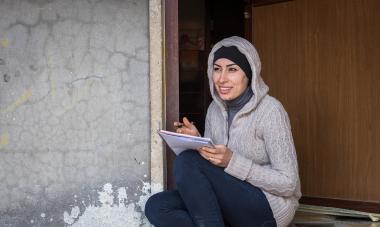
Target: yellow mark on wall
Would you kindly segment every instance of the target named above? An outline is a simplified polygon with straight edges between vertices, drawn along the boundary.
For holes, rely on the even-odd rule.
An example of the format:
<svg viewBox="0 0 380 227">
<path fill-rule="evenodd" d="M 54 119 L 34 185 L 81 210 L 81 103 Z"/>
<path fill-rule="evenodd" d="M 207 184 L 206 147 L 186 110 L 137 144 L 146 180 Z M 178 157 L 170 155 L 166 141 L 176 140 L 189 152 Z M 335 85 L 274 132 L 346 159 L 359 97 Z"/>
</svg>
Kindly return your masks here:
<svg viewBox="0 0 380 227">
<path fill-rule="evenodd" d="M 0 135 L 0 149 L 1 149 L 9 144 L 9 134 L 7 133 L 2 133 L 4 134 Z"/>
<path fill-rule="evenodd" d="M 10 46 L 10 42 L 9 39 L 5 38 L 3 40 L 2 38 L 0 42 L 2 46 L 2 47 L 7 48 Z"/>
<path fill-rule="evenodd" d="M 53 98 L 56 94 L 56 86 L 54 82 L 53 82 L 51 78 L 50 79 L 50 93 Z"/>
<path fill-rule="evenodd" d="M 91 89 L 93 84 L 94 84 L 94 81 L 88 80 L 85 82 L 85 88 L 87 89 Z"/>
<path fill-rule="evenodd" d="M 32 94 L 31 90 L 29 90 L 27 91 L 12 104 L 5 108 L 2 112 L 11 112 L 13 111 L 20 106 L 29 100 L 32 95 Z"/>
<path fill-rule="evenodd" d="M 48 66 L 52 66 L 53 64 L 53 58 L 52 57 L 48 57 L 47 61 L 48 65 Z"/>
</svg>

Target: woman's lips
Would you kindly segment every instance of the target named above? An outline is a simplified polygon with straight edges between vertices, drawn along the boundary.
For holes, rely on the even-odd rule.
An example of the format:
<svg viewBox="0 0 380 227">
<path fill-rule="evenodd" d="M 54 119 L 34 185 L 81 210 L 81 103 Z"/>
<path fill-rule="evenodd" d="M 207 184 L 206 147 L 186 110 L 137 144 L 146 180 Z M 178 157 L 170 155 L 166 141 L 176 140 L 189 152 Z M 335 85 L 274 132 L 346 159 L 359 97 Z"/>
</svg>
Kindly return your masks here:
<svg viewBox="0 0 380 227">
<path fill-rule="evenodd" d="M 219 87 L 219 92 L 222 94 L 227 94 L 231 91 L 232 87 Z"/>
</svg>

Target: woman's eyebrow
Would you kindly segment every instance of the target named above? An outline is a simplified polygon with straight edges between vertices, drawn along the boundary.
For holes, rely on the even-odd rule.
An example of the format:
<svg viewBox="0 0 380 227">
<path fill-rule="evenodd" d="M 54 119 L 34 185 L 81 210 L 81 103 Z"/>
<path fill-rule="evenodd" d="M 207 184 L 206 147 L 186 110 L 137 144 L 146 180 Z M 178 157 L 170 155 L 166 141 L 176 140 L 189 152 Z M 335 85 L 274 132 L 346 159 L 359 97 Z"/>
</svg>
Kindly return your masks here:
<svg viewBox="0 0 380 227">
<path fill-rule="evenodd" d="M 238 64 L 233 63 L 231 64 L 226 65 L 226 67 L 228 67 L 233 66 Z M 215 63 L 214 63 L 214 66 L 223 67 L 219 65 Z"/>
</svg>

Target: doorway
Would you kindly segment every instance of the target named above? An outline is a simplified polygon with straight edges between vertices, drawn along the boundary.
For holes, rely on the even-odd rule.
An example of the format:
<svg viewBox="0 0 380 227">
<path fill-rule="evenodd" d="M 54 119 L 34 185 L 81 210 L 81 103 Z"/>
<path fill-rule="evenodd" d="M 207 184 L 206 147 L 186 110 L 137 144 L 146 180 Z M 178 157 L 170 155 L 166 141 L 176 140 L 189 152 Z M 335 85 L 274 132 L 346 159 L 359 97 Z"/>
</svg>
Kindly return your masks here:
<svg viewBox="0 0 380 227">
<path fill-rule="evenodd" d="M 204 131 L 204 121 L 208 106 L 212 100 L 209 90 L 209 84 L 207 76 L 207 62 L 208 54 L 215 43 L 224 38 L 235 35 L 245 37 L 245 32 L 244 9 L 245 1 L 241 0 L 192 0 L 194 1 L 179 0 L 178 15 L 179 21 L 178 25 L 179 41 L 179 113 L 180 119 L 185 116 L 194 122 L 202 135 Z"/>
<path fill-rule="evenodd" d="M 194 122 L 201 134 L 204 132 L 204 122 L 208 107 L 212 100 L 209 89 L 209 84 L 207 76 L 207 62 L 208 54 L 215 43 L 224 38 L 235 35 L 251 39 L 251 21 L 248 16 L 251 12 L 244 9 L 251 9 L 251 1 L 247 0 L 196 0 L 190 1 L 182 0 L 178 0 L 178 89 L 178 117 L 181 119 L 186 116 L 189 120 Z M 174 156 L 173 152 L 167 151 L 167 189 L 174 189 L 175 187 L 172 171 Z M 167 107 L 167 111 L 171 111 L 177 108 Z M 167 91 L 171 92 L 171 88 L 167 88 Z M 168 126 L 173 122 L 167 122 Z M 167 93 L 168 97 L 171 94 Z"/>
</svg>

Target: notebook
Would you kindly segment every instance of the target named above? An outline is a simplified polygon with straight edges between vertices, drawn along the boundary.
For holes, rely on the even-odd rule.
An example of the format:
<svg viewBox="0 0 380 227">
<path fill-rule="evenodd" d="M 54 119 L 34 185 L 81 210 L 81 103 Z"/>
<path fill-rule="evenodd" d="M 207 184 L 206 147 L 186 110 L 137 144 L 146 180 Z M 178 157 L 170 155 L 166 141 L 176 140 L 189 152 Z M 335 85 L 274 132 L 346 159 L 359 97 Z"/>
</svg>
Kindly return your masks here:
<svg viewBox="0 0 380 227">
<path fill-rule="evenodd" d="M 182 152 L 189 149 L 198 149 L 205 146 L 214 148 L 214 144 L 210 138 L 206 138 L 194 136 L 183 134 L 172 132 L 164 130 L 159 130 L 159 134 L 162 138 L 167 144 L 174 152 L 177 156 L 178 155 Z"/>
</svg>

